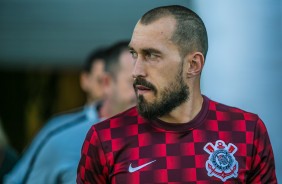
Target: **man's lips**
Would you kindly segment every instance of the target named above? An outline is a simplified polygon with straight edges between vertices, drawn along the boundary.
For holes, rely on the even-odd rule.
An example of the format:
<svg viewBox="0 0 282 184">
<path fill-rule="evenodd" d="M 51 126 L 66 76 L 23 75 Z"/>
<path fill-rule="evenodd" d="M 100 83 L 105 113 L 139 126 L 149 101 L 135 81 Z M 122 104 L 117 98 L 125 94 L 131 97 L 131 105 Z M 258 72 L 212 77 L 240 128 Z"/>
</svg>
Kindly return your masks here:
<svg viewBox="0 0 282 184">
<path fill-rule="evenodd" d="M 142 85 L 136 85 L 136 88 L 139 90 L 151 90 L 151 89 Z"/>
<path fill-rule="evenodd" d="M 151 89 L 142 85 L 137 85 L 135 86 L 138 92 L 138 94 L 143 94 L 147 92 L 151 91 Z"/>
</svg>

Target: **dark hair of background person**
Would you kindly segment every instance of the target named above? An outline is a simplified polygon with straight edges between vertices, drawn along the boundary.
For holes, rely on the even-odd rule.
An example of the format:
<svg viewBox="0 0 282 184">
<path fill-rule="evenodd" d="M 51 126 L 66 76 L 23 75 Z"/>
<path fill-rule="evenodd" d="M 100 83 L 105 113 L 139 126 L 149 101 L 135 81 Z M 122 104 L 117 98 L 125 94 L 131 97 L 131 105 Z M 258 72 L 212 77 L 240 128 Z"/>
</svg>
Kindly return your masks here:
<svg viewBox="0 0 282 184">
<path fill-rule="evenodd" d="M 120 56 L 122 52 L 128 50 L 129 40 L 125 40 L 116 43 L 107 49 L 106 54 L 105 60 L 106 64 L 105 67 L 105 71 L 109 73 L 111 76 L 115 78 L 120 66 L 118 61 Z"/>
<path fill-rule="evenodd" d="M 176 28 L 172 36 L 172 41 L 179 46 L 179 50 L 182 57 L 193 51 L 199 51 L 206 57 L 208 49 L 208 38 L 206 29 L 204 24 L 202 20 L 196 13 L 191 10 L 179 5 L 175 5 L 173 6 L 169 6 L 159 7 L 151 10 L 144 14 L 140 20 L 141 24 L 147 25 L 161 18 L 171 16 L 176 19 Z"/>
<path fill-rule="evenodd" d="M 93 52 L 89 54 L 84 63 L 82 70 L 84 72 L 90 73 L 92 68 L 93 64 L 99 60 L 100 59 L 104 60 L 106 55 L 106 50 L 108 50 L 104 48 L 100 48 L 93 51 Z"/>
</svg>

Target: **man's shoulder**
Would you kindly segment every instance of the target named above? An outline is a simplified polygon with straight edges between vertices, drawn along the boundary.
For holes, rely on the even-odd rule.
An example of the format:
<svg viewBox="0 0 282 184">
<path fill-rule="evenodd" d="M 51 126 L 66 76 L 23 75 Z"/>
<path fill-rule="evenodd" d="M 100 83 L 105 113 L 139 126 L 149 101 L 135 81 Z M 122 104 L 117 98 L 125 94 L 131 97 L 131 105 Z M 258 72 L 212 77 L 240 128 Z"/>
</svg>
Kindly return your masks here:
<svg viewBox="0 0 282 184">
<path fill-rule="evenodd" d="M 45 123 L 44 128 L 48 129 L 52 128 L 51 129 L 55 127 L 60 126 L 63 124 L 68 123 L 68 122 L 73 120 L 83 115 L 84 113 L 83 107 L 81 107 L 67 111 L 62 112 L 55 114 Z"/>
<path fill-rule="evenodd" d="M 133 107 L 129 109 L 113 116 L 101 122 L 94 125 L 92 126 L 98 131 L 103 129 L 118 128 L 119 128 L 127 126 L 131 124 L 135 124 L 137 123 L 138 113 L 136 107 Z"/>
<path fill-rule="evenodd" d="M 224 104 L 216 101 L 210 100 L 209 109 L 211 111 L 217 116 L 220 117 L 234 119 L 243 119 L 251 121 L 257 121 L 259 118 L 257 114 L 244 110 L 240 108 Z"/>
<path fill-rule="evenodd" d="M 83 121 L 85 118 L 81 109 L 77 109 L 76 111 L 71 111 L 67 113 L 63 113 L 59 115 L 56 115 L 46 122 L 45 124 L 40 130 L 33 141 L 34 142 L 40 142 L 45 141 L 51 137 L 63 131 L 66 131 L 68 128 L 78 124 L 78 122 L 83 122 Z"/>
<path fill-rule="evenodd" d="M 55 122 L 59 121 L 72 119 L 72 118 L 80 115 L 84 112 L 84 108 L 83 107 L 79 107 L 79 108 L 72 109 L 67 111 L 59 112 L 61 113 L 54 114 L 48 122 L 48 123 Z"/>
</svg>

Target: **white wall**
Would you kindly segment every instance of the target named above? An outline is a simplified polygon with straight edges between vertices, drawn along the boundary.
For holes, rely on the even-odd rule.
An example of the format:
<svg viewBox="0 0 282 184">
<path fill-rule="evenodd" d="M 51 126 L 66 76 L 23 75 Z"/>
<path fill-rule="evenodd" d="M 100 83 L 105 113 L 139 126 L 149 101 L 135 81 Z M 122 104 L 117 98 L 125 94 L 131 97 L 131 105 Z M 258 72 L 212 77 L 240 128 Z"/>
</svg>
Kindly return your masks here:
<svg viewBox="0 0 282 184">
<path fill-rule="evenodd" d="M 271 140 L 274 151 L 276 162 L 276 172 L 280 182 L 282 182 L 282 122 L 281 118 L 282 110 L 282 54 L 281 56 L 282 48 L 282 24 L 281 1 L 277 0 L 271 0 L 267 1 L 261 0 L 252 0 L 248 1 L 242 0 L 233 1 L 229 0 L 219 0 L 207 1 L 201 0 L 196 2 L 195 9 L 203 19 L 207 28 L 209 39 L 209 49 L 202 79 L 202 87 L 203 93 L 213 99 L 229 105 L 238 107 L 258 114 L 266 124 Z"/>
</svg>

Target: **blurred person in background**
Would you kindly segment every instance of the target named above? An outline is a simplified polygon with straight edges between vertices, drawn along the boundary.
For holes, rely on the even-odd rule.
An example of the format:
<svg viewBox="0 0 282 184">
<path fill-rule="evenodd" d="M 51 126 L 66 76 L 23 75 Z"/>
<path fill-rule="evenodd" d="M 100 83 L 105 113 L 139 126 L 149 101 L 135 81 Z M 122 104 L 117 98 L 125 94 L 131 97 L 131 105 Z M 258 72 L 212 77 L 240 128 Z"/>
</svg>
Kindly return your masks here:
<svg viewBox="0 0 282 184">
<path fill-rule="evenodd" d="M 233 107 L 216 102 L 203 95 L 200 88 L 201 76 L 208 49 L 208 38 L 205 26 L 201 18 L 193 11 L 183 6 L 174 5 L 155 8 L 145 13 L 135 26 L 129 46 L 134 60 L 134 67 L 132 74 L 134 81 L 133 85 L 137 96 L 137 106 L 132 108 L 102 122 L 92 126 L 87 135 L 82 148 L 82 155 L 78 168 L 77 183 L 97 183 L 101 184 L 116 183 L 128 184 L 135 183 L 261 183 L 265 184 L 272 183 L 277 183 L 275 169 L 274 158 L 271 144 L 266 127 L 258 115 Z"/>
<path fill-rule="evenodd" d="M 1 119 L 0 120 L 0 183 L 4 182 L 3 181 L 3 176 L 9 172 L 13 167 L 15 165 L 18 158 L 18 156 L 14 149 L 9 146 L 5 133 L 3 129 Z"/>
<path fill-rule="evenodd" d="M 76 170 L 78 156 L 81 144 L 87 130 L 87 127 L 99 120 L 97 109 L 101 100 L 104 98 L 104 91 L 105 85 L 103 80 L 105 72 L 105 57 L 106 49 L 102 48 L 91 53 L 86 59 L 80 77 L 80 84 L 82 89 L 86 94 L 86 106 L 64 113 L 57 115 L 49 120 L 36 136 L 28 148 L 23 153 L 22 157 L 11 172 L 3 179 L 6 184 L 31 183 L 54 183 L 53 181 L 68 183 L 64 181 L 72 181 Z M 69 152 L 62 157 L 58 152 L 59 151 L 64 152 L 64 150 Z M 37 177 L 37 180 L 31 181 L 31 177 Z M 39 160 L 44 162 L 39 164 Z M 39 174 L 36 176 L 32 173 Z M 48 157 L 42 157 L 47 155 Z"/>
<path fill-rule="evenodd" d="M 95 83 L 93 80 L 96 80 L 96 84 L 101 84 L 100 89 L 104 90 L 99 92 L 103 101 L 95 105 L 92 114 L 88 113 L 82 113 L 78 114 L 73 118 L 49 133 L 44 141 L 38 148 L 37 155 L 34 156 L 31 163 L 28 168 L 27 172 L 22 181 L 14 183 L 45 183 L 49 184 L 58 183 L 76 183 L 76 176 L 77 166 L 79 161 L 82 144 L 87 132 L 91 125 L 101 119 L 112 116 L 134 105 L 136 100 L 134 91 L 132 88 L 132 82 L 131 72 L 133 68 L 132 56 L 128 50 L 128 41 L 123 41 L 115 44 L 103 52 L 103 65 L 95 65 L 96 69 L 92 68 L 95 73 L 96 70 L 96 76 L 87 73 L 81 76 L 81 88 L 89 94 L 93 92 L 92 96 L 88 95 L 87 104 L 92 104 L 95 99 L 94 91 L 100 90 L 94 87 Z M 91 120 L 87 119 L 88 116 L 93 119 Z M 18 178 L 15 174 L 13 177 Z M 5 183 L 13 183 L 9 181 Z M 99 73 L 102 75 L 97 75 Z"/>
<path fill-rule="evenodd" d="M 100 112 L 100 116 L 102 119 L 110 117 L 121 112 L 121 111 L 133 106 L 136 105 L 136 99 L 134 91 L 132 88 L 133 80 L 131 76 L 131 72 L 133 68 L 133 60 L 128 48 L 129 41 L 123 41 L 117 43 L 110 48 L 107 53 L 107 64 L 105 69 L 106 71 L 105 83 L 107 84 L 105 88 L 105 98 L 101 107 Z"/>
</svg>

